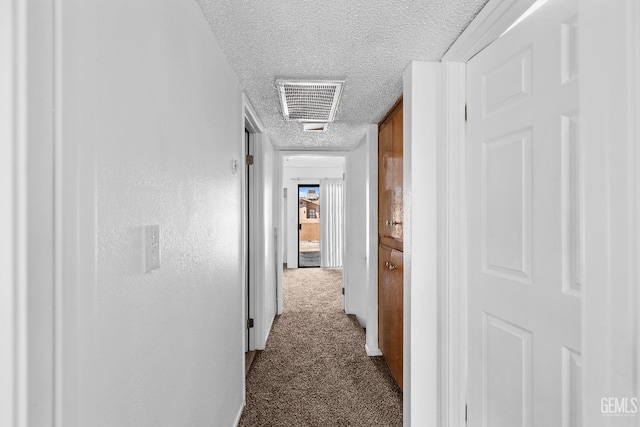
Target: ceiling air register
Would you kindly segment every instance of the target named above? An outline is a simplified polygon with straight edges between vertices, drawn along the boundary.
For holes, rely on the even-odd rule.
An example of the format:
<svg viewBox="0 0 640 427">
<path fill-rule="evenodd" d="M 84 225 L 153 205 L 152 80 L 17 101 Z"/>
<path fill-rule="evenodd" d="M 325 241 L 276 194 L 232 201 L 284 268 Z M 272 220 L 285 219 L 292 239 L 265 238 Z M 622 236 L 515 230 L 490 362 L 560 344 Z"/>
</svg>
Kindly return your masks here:
<svg viewBox="0 0 640 427">
<path fill-rule="evenodd" d="M 339 101 L 343 90 L 344 82 L 336 80 L 328 81 L 277 80 L 276 82 L 278 87 L 284 119 L 290 121 L 297 121 L 303 123 L 327 123 L 334 122 Z M 320 131 L 319 127 L 306 125 L 304 130 L 311 131 Z M 323 126 L 324 130 L 326 130 L 326 126 Z"/>
</svg>

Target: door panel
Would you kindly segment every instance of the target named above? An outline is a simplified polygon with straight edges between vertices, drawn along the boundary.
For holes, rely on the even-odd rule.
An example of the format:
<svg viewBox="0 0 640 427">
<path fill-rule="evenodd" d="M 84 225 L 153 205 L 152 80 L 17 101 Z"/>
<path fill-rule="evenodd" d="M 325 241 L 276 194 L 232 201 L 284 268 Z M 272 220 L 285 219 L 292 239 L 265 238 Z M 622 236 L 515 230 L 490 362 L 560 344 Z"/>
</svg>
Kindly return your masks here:
<svg viewBox="0 0 640 427">
<path fill-rule="evenodd" d="M 468 226 L 468 425 L 492 427 L 580 425 L 580 312 L 582 259 L 579 137 L 577 35 L 577 0 L 555 0 L 548 3 L 474 57 L 467 65 L 467 126 Z"/>
<path fill-rule="evenodd" d="M 378 345 L 393 376 L 402 390 L 403 384 L 403 262 L 402 256 L 403 242 L 402 224 L 403 216 L 403 118 L 402 99 L 399 99 L 383 120 L 379 129 L 379 175 L 378 190 L 379 198 L 378 227 L 379 249 L 378 284 Z"/>
<path fill-rule="evenodd" d="M 379 278 L 378 293 L 379 315 L 379 324 L 384 326 L 379 329 L 379 346 L 393 376 L 402 390 L 403 384 L 403 313 L 402 309 L 403 301 L 403 252 L 380 245 L 379 250 Z"/>
<path fill-rule="evenodd" d="M 392 169 L 391 173 L 392 181 L 390 185 L 391 197 L 390 203 L 391 209 L 389 219 L 391 224 L 387 224 L 388 235 L 393 238 L 402 241 L 403 239 L 403 144 L 403 109 L 401 105 L 399 109 L 395 115 L 393 121 L 393 143 L 391 149 L 391 159 Z"/>
<path fill-rule="evenodd" d="M 390 186 L 389 178 L 391 170 L 391 163 L 389 160 L 389 154 L 392 150 L 393 140 L 393 123 L 392 121 L 380 129 L 378 140 L 379 146 L 378 173 L 379 192 L 378 209 L 378 231 L 381 237 L 387 234 L 387 227 L 385 223 L 391 215 L 391 194 L 389 190 Z"/>
<path fill-rule="evenodd" d="M 378 228 L 382 243 L 402 250 L 403 230 L 402 222 L 403 217 L 403 110 L 401 105 L 394 113 L 393 117 L 381 128 L 379 135 L 379 205 Z"/>
</svg>

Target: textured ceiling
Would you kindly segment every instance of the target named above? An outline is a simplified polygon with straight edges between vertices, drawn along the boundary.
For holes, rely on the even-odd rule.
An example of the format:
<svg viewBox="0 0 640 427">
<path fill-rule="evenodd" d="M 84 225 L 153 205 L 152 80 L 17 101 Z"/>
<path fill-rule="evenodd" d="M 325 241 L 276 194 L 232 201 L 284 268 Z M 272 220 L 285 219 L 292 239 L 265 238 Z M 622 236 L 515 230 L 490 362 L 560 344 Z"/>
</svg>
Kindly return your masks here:
<svg viewBox="0 0 640 427">
<path fill-rule="evenodd" d="M 350 150 L 364 134 L 364 125 L 378 122 L 402 93 L 402 72 L 411 60 L 439 60 L 487 0 L 330 0 L 322 1 L 300 0 L 198 0 L 219 43 L 277 148 L 285 149 Z M 276 78 L 311 79 L 345 79 L 346 83 L 335 121 L 326 133 L 305 134 L 298 122 L 285 122 L 282 116 L 275 82 Z"/>
</svg>

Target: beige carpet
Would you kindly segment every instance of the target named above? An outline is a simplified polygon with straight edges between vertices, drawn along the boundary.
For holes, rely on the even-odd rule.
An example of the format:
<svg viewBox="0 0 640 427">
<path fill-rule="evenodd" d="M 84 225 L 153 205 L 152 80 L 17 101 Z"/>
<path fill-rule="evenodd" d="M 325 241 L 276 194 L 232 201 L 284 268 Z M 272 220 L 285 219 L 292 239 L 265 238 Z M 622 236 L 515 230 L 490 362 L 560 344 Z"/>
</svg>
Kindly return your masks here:
<svg viewBox="0 0 640 427">
<path fill-rule="evenodd" d="M 402 426 L 402 395 L 392 378 L 382 358 L 367 356 L 364 349 L 365 334 L 354 317 L 345 315 L 342 310 L 341 285 L 342 269 L 291 269 L 284 272 L 284 313 L 276 319 L 266 349 L 257 354 L 247 377 L 247 403 L 239 426 Z"/>
</svg>

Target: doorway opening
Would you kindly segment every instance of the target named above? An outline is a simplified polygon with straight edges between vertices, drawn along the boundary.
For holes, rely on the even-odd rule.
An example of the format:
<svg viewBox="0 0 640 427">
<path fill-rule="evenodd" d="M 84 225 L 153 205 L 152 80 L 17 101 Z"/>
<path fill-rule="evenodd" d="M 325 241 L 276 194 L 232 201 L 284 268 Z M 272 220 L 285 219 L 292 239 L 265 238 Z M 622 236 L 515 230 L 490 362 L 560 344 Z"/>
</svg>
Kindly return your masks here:
<svg viewBox="0 0 640 427">
<path fill-rule="evenodd" d="M 244 140 L 246 157 L 245 168 L 246 184 L 245 193 L 245 215 L 247 219 L 247 232 L 245 238 L 246 251 L 245 294 L 246 331 L 245 338 L 245 370 L 247 372 L 253 360 L 255 346 L 253 333 L 254 331 L 254 296 L 255 292 L 254 287 L 253 269 L 255 256 L 252 246 L 252 238 L 255 232 L 254 223 L 254 183 L 253 162 L 252 160 L 254 152 L 254 139 L 251 131 L 245 127 Z"/>
<path fill-rule="evenodd" d="M 320 209 L 321 201 L 319 185 L 298 185 L 298 264 L 299 268 L 317 268 L 321 266 L 320 223 Z"/>
</svg>

